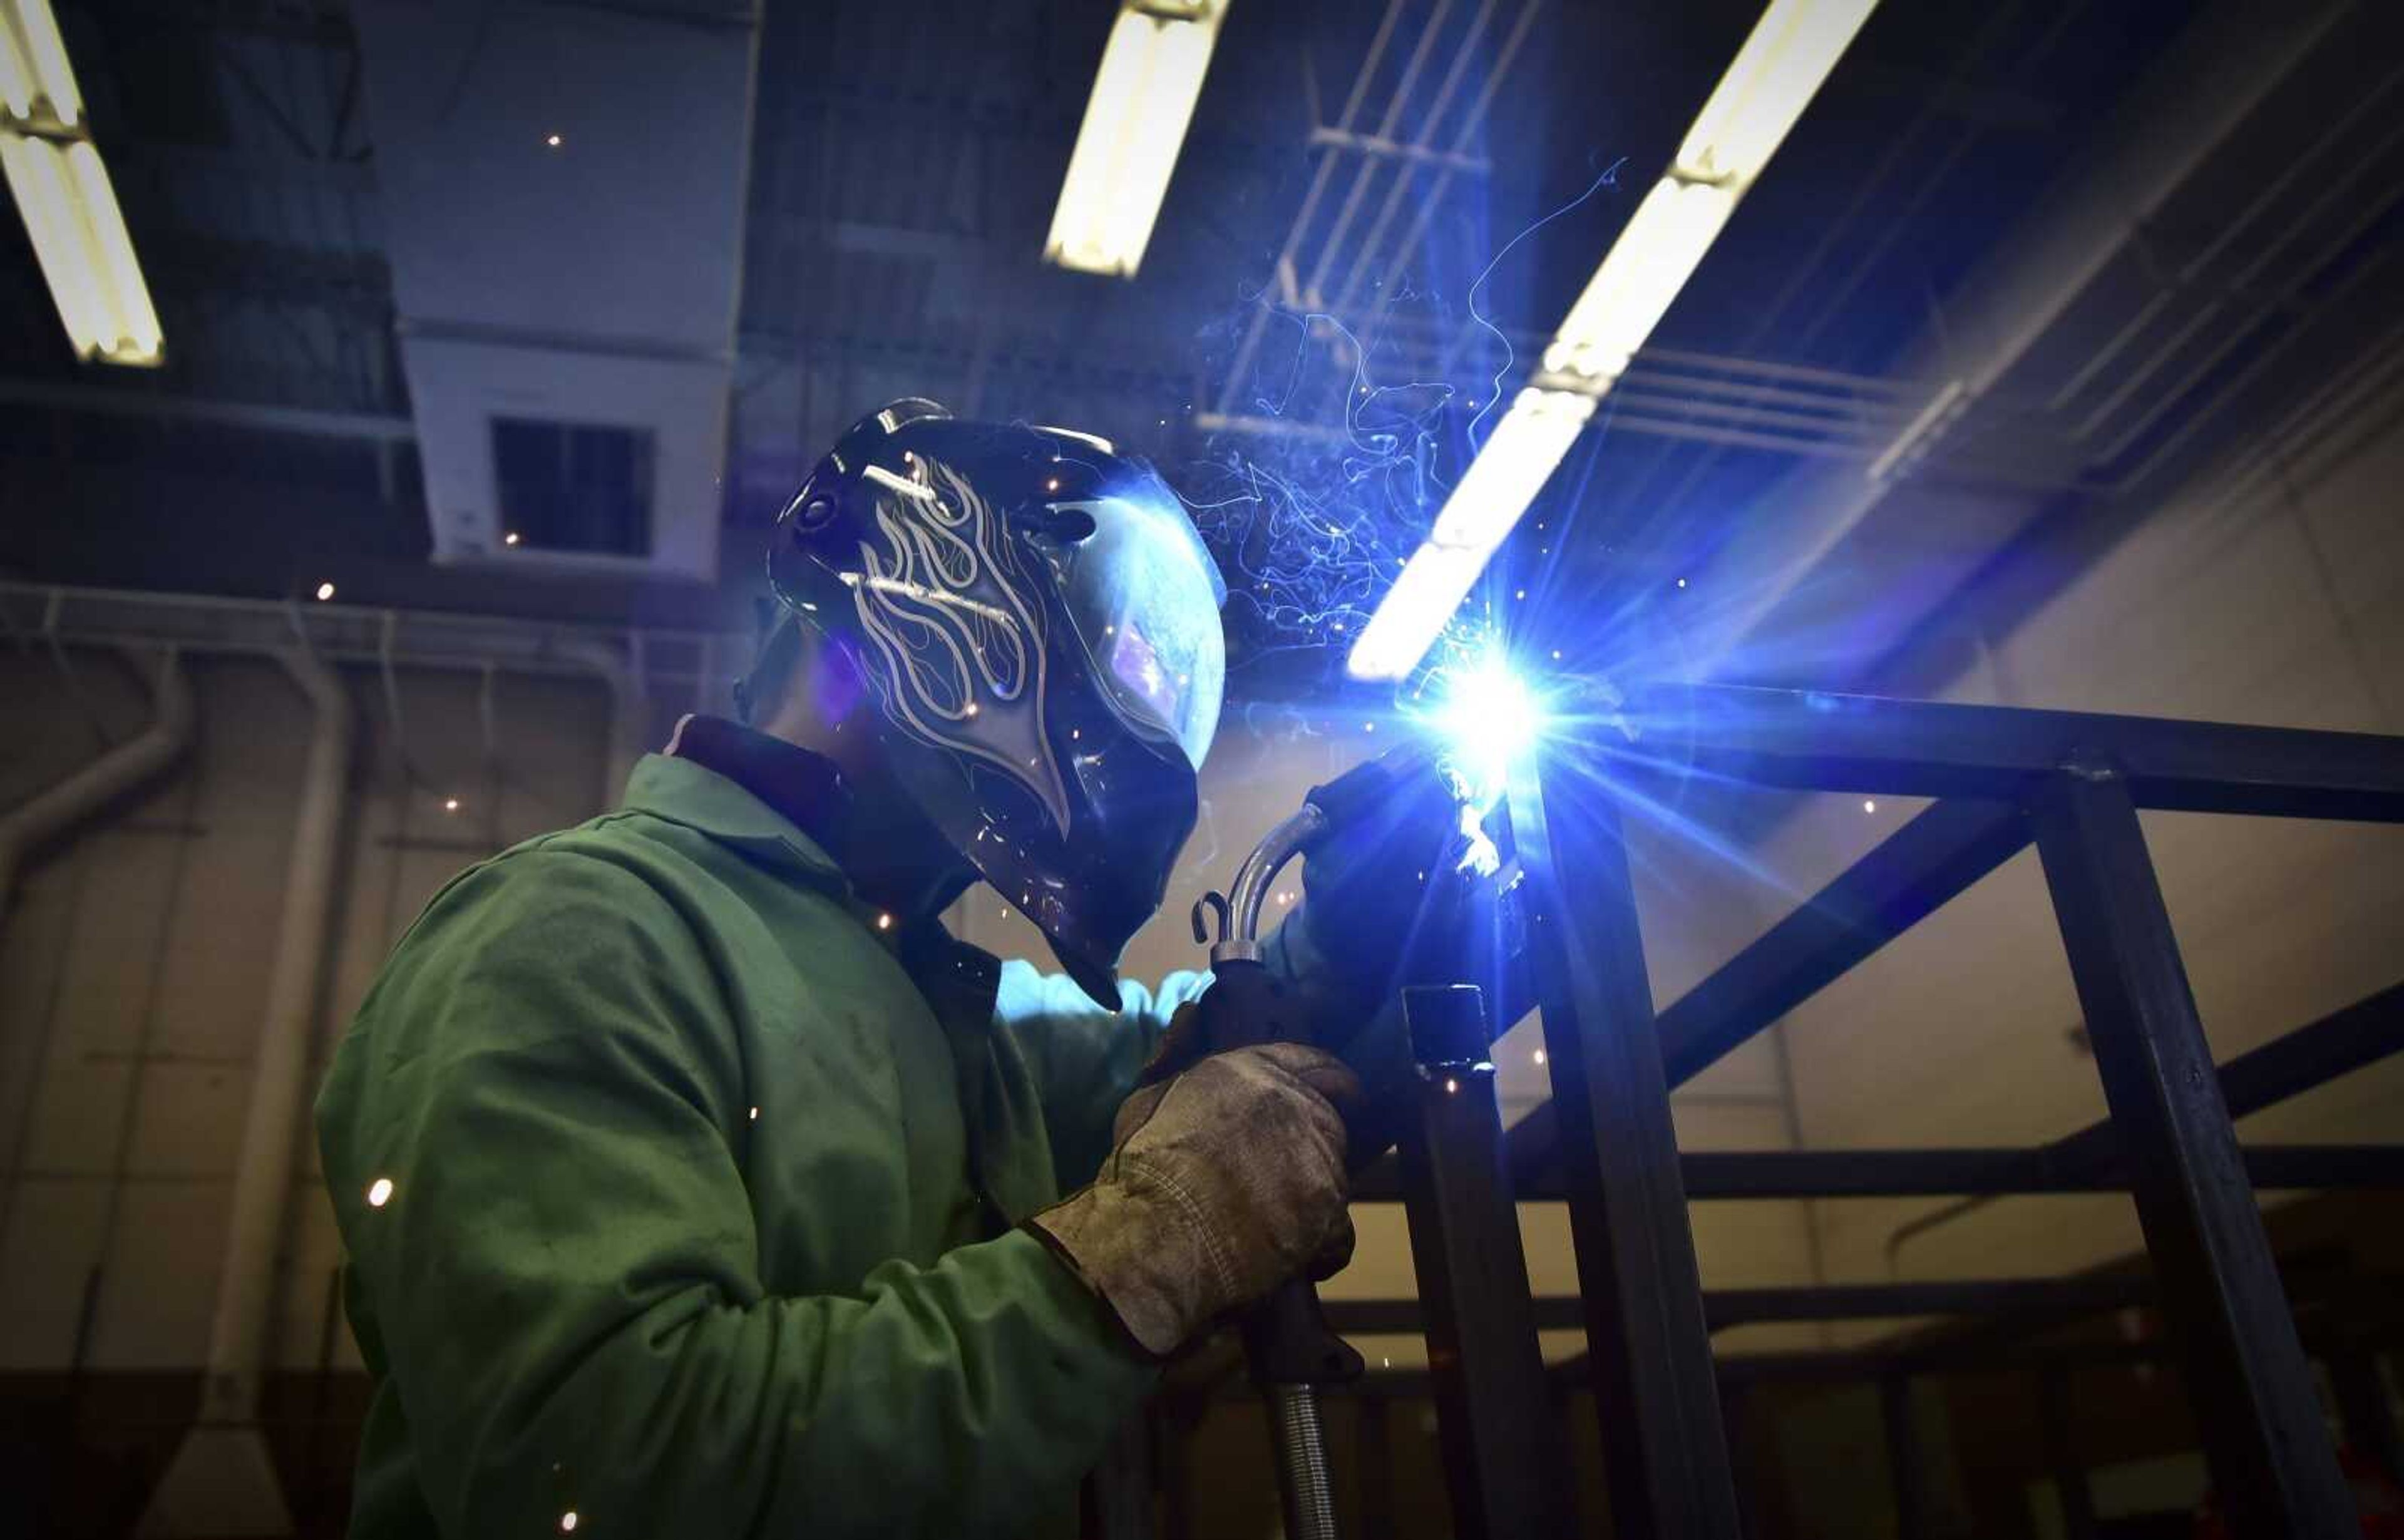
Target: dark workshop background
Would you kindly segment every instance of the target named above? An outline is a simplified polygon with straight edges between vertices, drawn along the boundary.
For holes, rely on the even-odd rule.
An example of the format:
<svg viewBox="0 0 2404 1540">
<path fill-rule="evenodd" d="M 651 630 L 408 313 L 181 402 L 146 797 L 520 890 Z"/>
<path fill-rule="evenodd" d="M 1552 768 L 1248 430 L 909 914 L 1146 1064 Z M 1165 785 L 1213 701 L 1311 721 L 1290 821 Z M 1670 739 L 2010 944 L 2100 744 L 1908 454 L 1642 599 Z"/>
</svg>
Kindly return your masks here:
<svg viewBox="0 0 2404 1540">
<path fill-rule="evenodd" d="M 1563 314 L 1760 11 L 1745 0 L 1643 6 L 1532 0 L 1236 0 L 1140 275 L 1129 283 L 1045 266 L 1041 245 L 1114 7 L 1033 1 L 61 0 L 56 9 L 167 338 L 157 370 L 77 363 L 20 222 L 0 218 L 0 1513 L 23 1535 L 133 1534 L 194 1421 L 226 1281 L 265 1295 L 259 1425 L 298 1534 L 341 1533 L 366 1380 L 336 1305 L 340 1250 L 301 1114 L 251 1253 L 231 1225 L 274 1001 L 303 1012 L 305 1087 L 416 907 L 467 861 L 608 807 L 627 763 L 685 710 L 720 708 L 751 638 L 764 531 L 803 471 L 847 422 L 899 395 L 1111 436 L 1196 499 L 1263 481 L 1344 493 L 1333 431 L 1353 396 L 1445 382 L 1456 400 L 1416 420 L 1442 455 Z M 1626 626 L 1629 666 L 1675 673 L 1708 629 L 1727 679 L 1920 697 L 2404 735 L 2404 22 L 2389 4 L 1885 0 L 1515 539 L 1536 627 Z M 1765 1537 L 2187 1535 L 2208 1482 L 2159 1316 L 2136 1302 L 2037 1318 L 1758 1321 L 1717 1333 L 1749 1521 Z M 2028 850 L 1677 1093 L 1677 1133 L 1689 1152 L 2034 1145 L 2105 1113 L 2035 854 Z M 2404 979 L 2404 831 L 2150 812 L 2145 822 L 2214 1050 L 2224 1060 Z M 1695 1234 L 1708 1289 L 2144 1274 L 2142 1237 L 2125 1193 L 2000 1198 L 1696 1201 Z M 1630 833 L 1656 998 L 1672 1001 L 1922 805 L 1699 785 Z M 1229 705 L 1196 837 L 1131 972 L 1199 966 L 1185 910 L 1309 786 L 1384 744 L 1327 635 L 1237 603 Z M 2262 1195 L 2338 1437 L 2393 1479 L 2404 1201 L 2382 1190 Z M 1329 1409 L 1346 1522 L 1366 1539 L 1449 1533 L 1419 1338 L 1363 1336 L 1372 1379 Z M 1165 1536 L 1274 1533 L 1277 1510 L 1258 1409 L 1230 1384 L 1167 1397 L 1154 1421 Z M 2242 1120 L 2249 1142 L 2363 1144 L 2396 1139 L 2404 1070 L 2391 1057 Z M 1760 1369 L 1911 1337 L 1963 1346 L 1903 1393 Z M 1416 1293 L 1399 1206 L 1360 1205 L 1361 1253 L 1331 1298 L 1400 1300 Z M 1562 1206 L 1520 1208 L 1536 1293 L 1576 1291 Z M 128 750 L 152 760 L 73 820 L 30 821 L 79 767 Z M 1507 1119 L 1550 1095 L 1532 1024 L 1496 1049 Z M 1564 1387 L 1574 1486 L 1600 1523 L 1593 1397 Z M 1032 930 L 980 892 L 954 917 L 981 945 L 1040 957 Z M 1967 381 L 1966 405 L 1902 475 L 1878 462 Z M 205 1505 L 155 1513 L 147 1533 L 205 1534 Z M 326 880 L 318 925 L 287 913 L 308 871 Z M 2092 1519 L 2065 1512 L 2062 1473 L 2082 1471 Z M 1623 159 L 1617 177 L 1495 259 Z"/>
</svg>

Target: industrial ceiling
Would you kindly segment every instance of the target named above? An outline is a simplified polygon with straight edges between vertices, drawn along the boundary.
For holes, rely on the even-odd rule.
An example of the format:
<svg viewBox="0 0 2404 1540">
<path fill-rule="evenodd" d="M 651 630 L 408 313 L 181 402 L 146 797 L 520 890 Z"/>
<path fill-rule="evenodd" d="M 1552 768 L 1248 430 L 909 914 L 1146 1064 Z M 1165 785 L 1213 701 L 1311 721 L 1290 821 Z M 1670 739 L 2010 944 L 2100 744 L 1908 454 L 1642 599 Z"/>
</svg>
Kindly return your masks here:
<svg viewBox="0 0 2404 1540">
<path fill-rule="evenodd" d="M 1133 282 L 1048 267 L 1041 248 L 1111 12 L 1037 4 L 454 3 L 88 0 L 61 18 L 170 339 L 161 370 L 79 366 L 57 331 L 21 231 L 2 235 L 7 566 L 32 579 L 287 596 L 332 580 L 347 599 L 632 623 L 739 627 L 764 525 L 811 458 L 858 413 L 900 394 L 932 394 L 965 413 L 1082 424 L 1148 452 L 1196 506 L 1236 571 L 1237 691 L 1276 694 L 1329 679 L 1343 642 L 1641 195 L 1758 11 L 1742 0 L 1637 10 L 1516 0 L 1402 0 L 1232 7 L 1148 256 Z M 2104 520 L 2130 490 L 2173 472 L 2227 429 L 2395 342 L 2397 139 L 2388 7 L 2212 7 L 2164 0 L 2027 0 L 1981 10 L 1891 5 L 1879 10 L 1580 442 L 1498 567 L 1511 594 L 1594 595 L 1614 618 L 1604 665 L 1830 683 L 1866 679 L 2037 521 Z"/>
</svg>

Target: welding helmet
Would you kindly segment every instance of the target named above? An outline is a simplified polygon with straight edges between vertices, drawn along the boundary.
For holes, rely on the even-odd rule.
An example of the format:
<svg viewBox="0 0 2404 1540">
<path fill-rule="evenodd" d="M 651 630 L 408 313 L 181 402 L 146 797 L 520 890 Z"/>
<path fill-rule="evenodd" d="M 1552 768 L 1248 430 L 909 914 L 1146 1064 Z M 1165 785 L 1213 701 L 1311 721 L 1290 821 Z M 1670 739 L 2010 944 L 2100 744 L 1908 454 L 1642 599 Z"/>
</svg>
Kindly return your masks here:
<svg viewBox="0 0 2404 1540">
<path fill-rule="evenodd" d="M 1098 1002 L 1117 1006 L 1116 966 L 1125 942 L 1159 907 L 1173 863 L 1197 819 L 1197 773 L 1216 729 L 1224 675 L 1223 580 L 1181 505 L 1151 468 L 1093 435 L 1060 428 L 960 421 L 931 401 L 905 399 L 860 421 L 841 437 L 779 516 L 770 546 L 770 581 L 784 609 L 849 654 L 871 686 L 875 730 L 901 787 L 967 863 L 1042 931 L 1066 971 Z"/>
</svg>

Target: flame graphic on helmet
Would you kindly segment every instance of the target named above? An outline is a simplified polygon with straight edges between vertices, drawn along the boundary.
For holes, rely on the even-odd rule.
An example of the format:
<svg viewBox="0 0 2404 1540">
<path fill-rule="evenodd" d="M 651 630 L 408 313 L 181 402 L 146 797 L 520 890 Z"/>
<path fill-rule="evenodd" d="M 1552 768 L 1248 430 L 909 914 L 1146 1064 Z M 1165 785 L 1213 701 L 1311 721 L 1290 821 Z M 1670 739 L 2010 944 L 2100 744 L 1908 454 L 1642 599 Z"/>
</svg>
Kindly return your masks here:
<svg viewBox="0 0 2404 1540">
<path fill-rule="evenodd" d="M 917 741 L 997 769 L 1035 795 L 1063 835 L 1069 824 L 1069 799 L 1044 730 L 1046 667 L 1044 616 L 1023 597 L 1027 581 L 1000 516 L 966 482 L 940 464 L 912 455 L 915 480 L 876 478 L 895 491 L 877 496 L 874 518 L 886 549 L 861 541 L 860 573 L 845 573 L 860 623 L 887 665 L 875 680 L 888 717 Z"/>
</svg>

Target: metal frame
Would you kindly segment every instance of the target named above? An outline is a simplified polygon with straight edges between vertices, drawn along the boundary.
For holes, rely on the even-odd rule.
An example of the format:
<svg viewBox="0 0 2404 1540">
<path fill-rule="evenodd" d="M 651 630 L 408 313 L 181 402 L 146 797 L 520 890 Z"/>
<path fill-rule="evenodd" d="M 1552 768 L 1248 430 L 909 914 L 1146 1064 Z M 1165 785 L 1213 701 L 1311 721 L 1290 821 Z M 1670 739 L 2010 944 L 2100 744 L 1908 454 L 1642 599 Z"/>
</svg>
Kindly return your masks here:
<svg viewBox="0 0 2404 1540">
<path fill-rule="evenodd" d="M 1447 1270 L 1427 1302 L 1349 1302 L 1330 1311 L 1340 1330 L 1412 1330 L 1437 1310 L 1444 1351 L 1517 1351 L 1535 1327 L 1584 1326 L 1589 1356 L 1552 1379 L 1590 1381 L 1598 1397 L 1614 1533 L 1731 1537 L 1740 1534 L 1718 1386 L 1729 1373 L 1878 1379 L 1892 1410 L 1908 1410 L 1909 1377 L 1992 1349 L 1993 1329 L 1877 1353 L 1778 1355 L 1713 1365 L 1710 1331 L 1742 1321 L 1996 1312 L 2007 1332 L 2148 1300 L 2166 1319 L 2234 1533 L 2345 1536 L 2356 1524 L 2254 1197 L 2254 1185 L 2404 1185 L 2404 1146 L 2241 1149 L 2230 1119 L 2404 1048 L 2404 984 L 2214 1070 L 2137 818 L 2140 807 L 2404 823 L 2404 738 L 1684 684 L 1635 690 L 1620 721 L 1630 736 L 1561 747 L 1604 774 L 1514 777 L 1511 805 L 1555 1096 L 1504 1140 L 1516 1197 L 1565 1196 L 1577 1254 L 1581 1299 L 1512 1302 L 1500 1348 L 1459 1336 L 1460 1322 L 1498 1303 L 1497 1272 L 1434 1246 L 1419 1265 Z M 2033 842 L 2042 860 L 2113 1116 L 2036 1149 L 1684 1155 L 1676 1148 L 1669 1094 Z M 1699 1284 L 1686 1208 L 1689 1198 L 2127 1190 L 2134 1194 L 2156 1275 L 1706 1293 Z M 1664 774 L 1708 776 L 1782 788 L 1940 799 L 1655 1020 L 1613 781 Z M 1449 1396 L 1446 1417 L 1528 1416 L 1526 1393 L 1516 1403 Z M 1925 1498 L 1898 1469 L 1907 1524 Z M 1391 1173 L 1371 1171 L 1363 1197 L 1393 1192 Z M 1896 1418 L 1895 1449 L 1910 1453 L 1908 1419 Z"/>
</svg>

